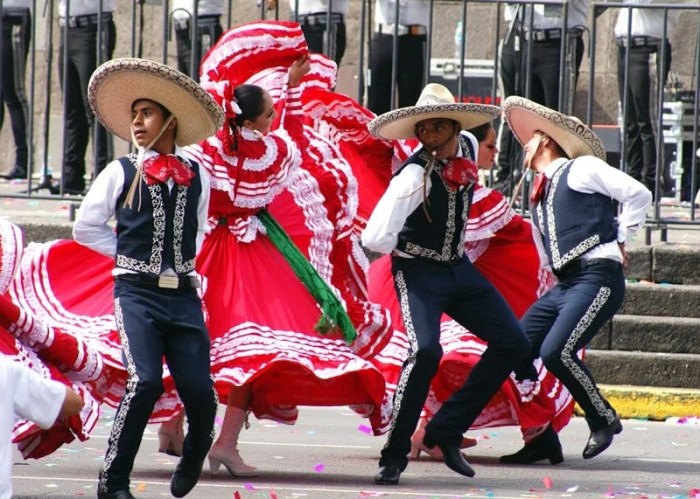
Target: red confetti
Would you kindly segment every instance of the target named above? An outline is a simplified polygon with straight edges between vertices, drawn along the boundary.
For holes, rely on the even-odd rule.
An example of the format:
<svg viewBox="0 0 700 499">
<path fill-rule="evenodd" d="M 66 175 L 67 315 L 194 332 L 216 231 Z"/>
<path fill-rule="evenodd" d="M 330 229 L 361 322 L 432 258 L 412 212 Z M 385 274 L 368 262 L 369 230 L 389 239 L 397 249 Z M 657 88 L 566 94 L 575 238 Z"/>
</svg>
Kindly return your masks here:
<svg viewBox="0 0 700 499">
<path fill-rule="evenodd" d="M 551 489 L 553 485 L 553 483 L 550 477 L 546 476 L 543 479 L 543 483 L 546 489 Z"/>
<path fill-rule="evenodd" d="M 273 487 L 270 491 L 270 499 L 278 499 L 278 497 Z"/>
<path fill-rule="evenodd" d="M 234 499 L 241 499 L 241 496 L 239 492 L 237 491 L 235 491 L 234 494 Z"/>
</svg>

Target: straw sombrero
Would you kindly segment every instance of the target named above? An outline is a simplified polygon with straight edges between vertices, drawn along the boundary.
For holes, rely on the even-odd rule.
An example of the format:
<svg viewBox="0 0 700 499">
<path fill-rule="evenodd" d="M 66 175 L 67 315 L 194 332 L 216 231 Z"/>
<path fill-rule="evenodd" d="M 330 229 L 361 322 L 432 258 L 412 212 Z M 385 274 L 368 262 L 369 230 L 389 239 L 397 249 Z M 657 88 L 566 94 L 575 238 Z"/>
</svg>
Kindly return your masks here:
<svg viewBox="0 0 700 499">
<path fill-rule="evenodd" d="M 530 100 L 519 96 L 509 96 L 503 103 L 503 109 L 506 122 L 519 142 L 524 145 L 530 140 L 536 131 L 541 131 L 554 139 L 564 151 L 570 159 L 586 155 L 592 155 L 606 161 L 606 152 L 602 142 L 598 136 L 575 116 L 569 116 L 553 110 Z"/>
<path fill-rule="evenodd" d="M 224 117 L 222 109 L 200 85 L 184 74 L 168 66 L 153 61 L 134 58 L 121 58 L 108 61 L 96 69 L 92 75 L 88 87 L 88 99 L 93 112 L 110 132 L 131 143 L 131 118 L 132 104 L 138 99 L 147 99 L 159 103 L 170 111 L 179 122 L 176 133 L 175 142 L 179 147 L 194 144 L 214 134 L 223 122 Z"/>
<path fill-rule="evenodd" d="M 442 118 L 450 119 L 459 122 L 464 130 L 470 129 L 490 121 L 497 117 L 501 111 L 499 107 L 490 105 L 467 103 L 456 103 L 454 97 L 448 89 L 442 85 L 430 82 L 423 90 L 415 106 L 401 108 L 382 114 L 371 121 L 368 125 L 370 133 L 376 137 L 391 140 L 415 138 L 415 125 L 421 121 L 429 119 Z"/>
</svg>

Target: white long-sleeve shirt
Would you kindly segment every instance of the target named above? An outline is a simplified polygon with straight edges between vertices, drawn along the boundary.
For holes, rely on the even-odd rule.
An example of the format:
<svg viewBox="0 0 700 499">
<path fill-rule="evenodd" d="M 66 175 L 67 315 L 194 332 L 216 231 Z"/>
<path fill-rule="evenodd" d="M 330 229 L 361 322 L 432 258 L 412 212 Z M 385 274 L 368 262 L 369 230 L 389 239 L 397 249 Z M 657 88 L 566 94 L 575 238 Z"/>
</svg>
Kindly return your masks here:
<svg viewBox="0 0 700 499">
<path fill-rule="evenodd" d="M 598 258 L 608 258 L 622 263 L 623 257 L 617 243 L 624 243 L 633 238 L 637 230 L 643 227 L 646 220 L 646 214 L 652 202 L 651 192 L 642 184 L 628 175 L 612 167 L 602 160 L 593 156 L 582 156 L 574 160 L 568 175 L 568 187 L 578 192 L 587 193 L 599 193 L 614 199 L 619 203 L 617 240 L 607 243 L 600 244 L 582 255 L 583 259 Z M 559 158 L 548 165 L 543 171 L 548 180 L 552 178 L 555 172 L 569 160 L 565 158 Z M 539 230 L 534 230 L 535 242 L 543 262 L 547 262 L 548 258 L 544 250 L 544 244 Z"/>
<path fill-rule="evenodd" d="M 85 15 L 91 15 L 99 13 L 100 0 L 70 0 L 70 11 L 69 13 L 71 17 Z M 102 0 L 102 12 L 115 12 L 116 4 L 115 0 Z M 59 4 L 59 17 L 64 18 L 66 11 L 66 0 L 61 0 Z"/>
<path fill-rule="evenodd" d="M 631 25 L 630 36 L 647 36 L 657 38 L 663 38 L 664 28 L 664 10 L 660 9 L 632 9 L 631 18 Z M 615 37 L 626 37 L 628 33 L 629 8 L 621 8 L 618 13 L 617 20 L 614 29 Z M 669 34 L 675 26 L 681 11 L 677 10 L 668 10 L 668 19 L 667 34 Z M 659 2 L 648 0 L 626 0 L 626 3 L 645 5 Z"/>
<path fill-rule="evenodd" d="M 362 244 L 369 250 L 380 253 L 391 253 L 395 248 L 398 242 L 398 235 L 409 215 L 422 204 L 424 197 L 430 193 L 431 182 L 429 177 L 425 178 L 425 190 L 423 186 L 425 169 L 420 165 L 415 163 L 409 163 L 397 175 L 393 177 L 387 189 L 373 211 L 361 236 Z M 462 135 L 471 141 L 473 150 L 478 154 L 478 144 L 473 134 L 463 131 Z M 461 148 L 456 156 L 462 156 Z"/>
<path fill-rule="evenodd" d="M 94 250 L 111 257 L 116 257 L 117 236 L 109 222 L 114 218 L 118 199 L 124 189 L 130 186 L 124 186 L 124 173 L 121 164 L 117 159 L 108 164 L 102 172 L 96 178 L 82 202 L 76 216 L 76 220 L 73 227 L 73 236 L 76 241 Z M 198 224 L 196 247 L 197 254 L 201 247 L 207 228 L 208 209 L 210 193 L 210 183 L 208 175 L 200 165 L 199 172 L 202 189 L 197 208 Z M 176 147 L 175 154 L 183 161 L 189 161 L 181 148 Z M 154 151 L 150 150 L 145 153 L 144 160 L 159 154 Z M 169 178 L 167 184 L 169 189 L 173 189 L 174 181 Z"/>
</svg>

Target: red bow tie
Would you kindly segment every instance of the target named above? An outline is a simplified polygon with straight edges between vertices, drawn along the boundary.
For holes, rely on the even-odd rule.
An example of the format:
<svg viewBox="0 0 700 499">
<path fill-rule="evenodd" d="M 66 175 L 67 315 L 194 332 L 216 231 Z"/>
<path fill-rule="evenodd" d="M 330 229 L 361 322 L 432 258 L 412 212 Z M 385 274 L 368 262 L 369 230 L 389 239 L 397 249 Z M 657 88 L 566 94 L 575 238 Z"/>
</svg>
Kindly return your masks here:
<svg viewBox="0 0 700 499">
<path fill-rule="evenodd" d="M 538 173 L 535 177 L 530 197 L 530 201 L 532 206 L 533 206 L 540 202 L 542 199 L 544 197 L 547 185 L 547 177 L 542 173 Z"/>
<path fill-rule="evenodd" d="M 443 167 L 442 174 L 443 179 L 449 187 L 455 190 L 462 186 L 466 186 L 472 183 L 476 183 L 478 180 L 478 166 L 472 161 L 464 157 L 451 158 Z"/>
<path fill-rule="evenodd" d="M 191 181 L 195 175 L 193 171 L 185 165 L 174 155 L 160 155 L 146 160 L 143 165 L 143 169 L 146 175 L 146 181 L 149 186 L 161 182 L 166 182 L 168 178 L 172 178 L 176 184 L 181 185 L 190 186 Z"/>
</svg>

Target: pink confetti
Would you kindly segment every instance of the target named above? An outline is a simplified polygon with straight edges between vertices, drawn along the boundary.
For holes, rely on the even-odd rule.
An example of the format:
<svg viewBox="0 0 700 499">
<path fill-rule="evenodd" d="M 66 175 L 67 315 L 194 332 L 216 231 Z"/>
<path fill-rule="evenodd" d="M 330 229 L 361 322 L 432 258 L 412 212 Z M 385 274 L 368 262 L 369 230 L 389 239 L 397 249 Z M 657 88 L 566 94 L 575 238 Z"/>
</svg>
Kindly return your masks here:
<svg viewBox="0 0 700 499">
<path fill-rule="evenodd" d="M 325 467 L 321 462 L 314 467 L 314 470 L 317 472 L 323 472 L 325 469 Z"/>
<path fill-rule="evenodd" d="M 221 417 L 217 416 L 215 419 L 215 425 L 220 426 L 222 426 L 223 422 L 223 419 Z"/>
<path fill-rule="evenodd" d="M 270 493 L 270 499 L 278 499 L 278 497 L 274 489 L 275 488 L 271 488 Z"/>
<path fill-rule="evenodd" d="M 361 424 L 361 425 L 358 426 L 358 430 L 362 432 L 367 434 L 371 434 L 372 432 L 371 428 L 369 426 Z"/>
<path fill-rule="evenodd" d="M 689 491 L 689 498 L 692 499 L 700 499 L 700 489 L 696 488 L 694 488 Z"/>
<path fill-rule="evenodd" d="M 614 491 L 613 486 L 611 485 L 609 485 L 608 491 L 606 497 L 609 498 L 614 498 L 616 497 Z"/>
<path fill-rule="evenodd" d="M 553 483 L 550 477 L 546 476 L 543 479 L 543 483 L 546 489 L 551 489 L 553 485 Z"/>
<path fill-rule="evenodd" d="M 248 490 L 255 490 L 255 486 L 251 483 L 247 483 L 243 486 Z"/>
</svg>

